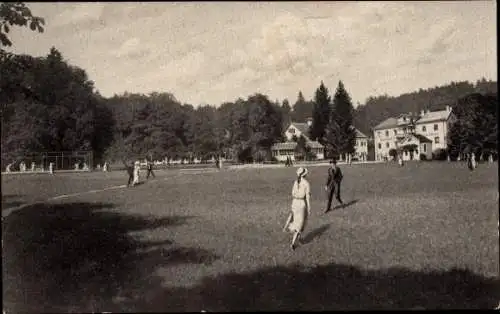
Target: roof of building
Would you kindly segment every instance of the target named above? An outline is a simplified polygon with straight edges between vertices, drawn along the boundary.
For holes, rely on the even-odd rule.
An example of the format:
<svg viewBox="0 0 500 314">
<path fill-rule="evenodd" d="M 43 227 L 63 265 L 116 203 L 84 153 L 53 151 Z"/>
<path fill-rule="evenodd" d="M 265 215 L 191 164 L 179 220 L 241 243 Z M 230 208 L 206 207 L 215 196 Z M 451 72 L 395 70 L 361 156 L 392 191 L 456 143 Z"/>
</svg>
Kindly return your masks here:
<svg viewBox="0 0 500 314">
<path fill-rule="evenodd" d="M 406 134 L 402 137 L 397 140 L 398 144 L 403 144 L 406 142 L 410 142 L 412 138 L 417 140 L 420 143 L 432 143 L 432 141 L 428 138 L 420 134 L 414 133 L 408 133 L 410 134 Z"/>
<path fill-rule="evenodd" d="M 297 144 L 296 142 L 291 141 L 289 142 L 283 142 L 274 144 L 271 148 L 273 150 L 293 150 L 296 148 Z"/>
<path fill-rule="evenodd" d="M 302 134 L 306 136 L 308 135 L 309 127 L 307 123 L 303 123 L 293 122 L 290 124 L 292 125 L 299 130 Z"/>
<path fill-rule="evenodd" d="M 373 128 L 375 130 L 385 129 L 389 128 L 393 128 L 397 127 L 397 118 L 391 117 L 383 121 Z"/>
<path fill-rule="evenodd" d="M 432 140 L 431 140 L 425 136 L 424 136 L 420 134 L 415 133 L 411 135 L 419 140 L 419 142 L 431 142 L 432 144 Z"/>
<path fill-rule="evenodd" d="M 449 117 L 452 112 L 445 109 L 444 110 L 434 111 L 427 111 L 422 115 L 416 116 L 415 124 L 419 124 L 434 121 L 446 121 Z M 397 117 L 390 117 L 383 121 L 373 128 L 375 130 L 379 130 L 398 127 L 398 118 L 405 117 L 413 117 L 408 113 L 399 114 Z"/>
<path fill-rule="evenodd" d="M 309 141 L 305 144 L 309 147 L 314 149 L 315 148 L 324 148 L 324 146 L 320 143 L 316 141 Z"/>
<path fill-rule="evenodd" d="M 420 117 L 421 118 L 416 121 L 416 124 L 425 123 L 433 121 L 447 121 L 451 113 L 451 111 L 444 110 L 440 110 L 438 111 L 428 111 L 424 113 L 424 115 Z"/>
<path fill-rule="evenodd" d="M 368 138 L 367 136 L 357 129 L 355 129 L 357 139 L 358 138 Z"/>
</svg>

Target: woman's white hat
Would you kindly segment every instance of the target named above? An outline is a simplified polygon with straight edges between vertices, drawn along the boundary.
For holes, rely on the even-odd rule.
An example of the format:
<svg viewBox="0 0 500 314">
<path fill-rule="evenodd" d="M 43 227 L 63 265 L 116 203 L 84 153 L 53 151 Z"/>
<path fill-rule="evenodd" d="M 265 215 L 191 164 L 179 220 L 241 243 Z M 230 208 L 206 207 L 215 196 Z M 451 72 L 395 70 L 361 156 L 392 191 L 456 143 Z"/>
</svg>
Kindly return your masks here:
<svg viewBox="0 0 500 314">
<path fill-rule="evenodd" d="M 297 170 L 297 176 L 299 176 L 303 177 L 307 175 L 308 174 L 308 170 L 306 168 L 300 167 Z"/>
</svg>

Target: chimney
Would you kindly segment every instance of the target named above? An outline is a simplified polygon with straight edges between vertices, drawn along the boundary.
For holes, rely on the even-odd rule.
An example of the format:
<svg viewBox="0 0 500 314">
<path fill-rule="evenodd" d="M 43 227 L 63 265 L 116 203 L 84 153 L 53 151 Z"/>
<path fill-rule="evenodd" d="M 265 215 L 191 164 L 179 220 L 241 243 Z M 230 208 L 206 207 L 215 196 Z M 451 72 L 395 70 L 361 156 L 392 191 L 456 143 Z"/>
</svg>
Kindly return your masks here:
<svg viewBox="0 0 500 314">
<path fill-rule="evenodd" d="M 425 111 L 423 108 L 420 112 L 420 114 L 422 117 L 425 113 Z"/>
<path fill-rule="evenodd" d="M 309 118 L 306 119 L 306 120 L 308 127 L 311 127 L 312 125 L 313 119 L 309 117 Z"/>
</svg>

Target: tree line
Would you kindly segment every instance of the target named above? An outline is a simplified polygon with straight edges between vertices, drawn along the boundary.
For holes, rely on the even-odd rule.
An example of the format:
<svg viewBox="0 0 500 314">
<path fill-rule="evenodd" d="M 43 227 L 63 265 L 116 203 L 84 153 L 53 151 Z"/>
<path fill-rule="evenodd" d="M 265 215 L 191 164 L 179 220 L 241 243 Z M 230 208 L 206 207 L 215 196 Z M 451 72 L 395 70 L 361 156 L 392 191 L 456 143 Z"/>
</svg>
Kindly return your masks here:
<svg viewBox="0 0 500 314">
<path fill-rule="evenodd" d="M 206 158 L 218 154 L 244 162 L 270 160 L 272 144 L 283 141 L 283 132 L 291 121 L 302 122 L 311 117 L 313 122 L 309 137 L 325 145 L 327 158 L 354 152 L 355 127 L 370 136 L 373 127 L 388 117 L 409 111 L 418 112 L 422 109 L 436 109 L 447 104 L 452 104 L 458 120 L 455 128 L 450 131 L 450 152 L 454 153 L 468 149 L 496 149 L 496 134 L 497 102 L 496 93 L 497 83 L 483 79 L 474 84 L 467 82 L 456 82 L 443 86 L 392 97 L 387 96 L 369 97 L 365 104 L 359 104 L 354 110 L 351 98 L 342 81 L 338 83 L 335 93 L 331 96 L 323 81 L 315 91 L 313 99 L 307 101 L 300 90 L 293 106 L 287 99 L 271 101 L 266 95 L 255 94 L 216 106 L 212 105 L 196 106 L 181 103 L 173 94 L 167 92 L 144 94 L 126 93 L 107 98 L 101 96 L 83 69 L 70 65 L 56 48 L 52 48 L 47 56 L 38 58 L 8 53 L 2 48 L 13 44 L 8 37 L 9 26 L 28 26 L 35 31 L 43 31 L 44 19 L 33 16 L 25 5 L 17 3 L 2 3 L 0 9 L 0 92 L 2 119 L 2 165 L 30 152 L 93 150 L 96 161 L 129 158 Z"/>
</svg>

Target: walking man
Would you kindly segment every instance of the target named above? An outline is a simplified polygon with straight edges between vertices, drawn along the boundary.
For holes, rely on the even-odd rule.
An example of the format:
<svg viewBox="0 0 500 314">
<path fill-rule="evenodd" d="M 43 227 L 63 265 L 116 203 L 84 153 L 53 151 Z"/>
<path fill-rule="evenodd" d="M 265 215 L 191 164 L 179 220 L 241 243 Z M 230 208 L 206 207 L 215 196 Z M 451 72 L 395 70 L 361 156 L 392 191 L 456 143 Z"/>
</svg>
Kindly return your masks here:
<svg viewBox="0 0 500 314">
<path fill-rule="evenodd" d="M 149 179 L 149 177 L 151 174 L 154 179 L 155 177 L 155 175 L 153 171 L 153 162 L 151 160 L 147 160 L 147 174 L 146 179 Z"/>
<path fill-rule="evenodd" d="M 134 166 L 132 166 L 129 164 L 124 161 L 126 160 L 122 160 L 122 162 L 124 165 L 129 176 L 128 183 L 127 182 L 127 187 L 130 187 L 132 185 L 134 178 Z"/>
<path fill-rule="evenodd" d="M 337 166 L 337 162 L 334 158 L 331 162 L 332 166 L 328 170 L 328 176 L 327 181 L 325 187 L 325 191 L 327 192 L 328 198 L 327 209 L 326 207 L 325 213 L 331 210 L 332 203 L 334 194 L 337 201 L 344 207 L 344 204 L 340 197 L 340 193 L 341 183 L 343 176 L 341 169 Z"/>
</svg>

